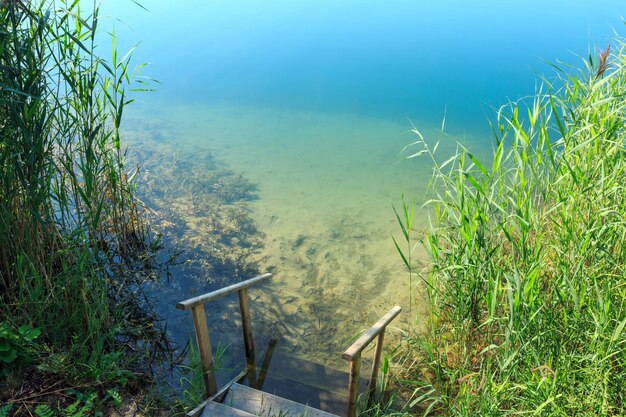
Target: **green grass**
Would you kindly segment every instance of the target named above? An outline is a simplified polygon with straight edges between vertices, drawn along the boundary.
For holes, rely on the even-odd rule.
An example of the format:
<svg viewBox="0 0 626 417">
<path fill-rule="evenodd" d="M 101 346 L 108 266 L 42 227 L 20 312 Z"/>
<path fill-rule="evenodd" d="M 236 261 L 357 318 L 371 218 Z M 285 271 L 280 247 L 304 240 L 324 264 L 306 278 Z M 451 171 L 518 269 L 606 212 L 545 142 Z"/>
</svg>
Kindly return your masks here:
<svg viewBox="0 0 626 417">
<path fill-rule="evenodd" d="M 147 255 L 147 227 L 133 196 L 132 174 L 127 167 L 119 130 L 124 107 L 130 103 L 126 93 L 131 83 L 130 56 L 118 57 L 112 37 L 112 59 L 107 61 L 96 54 L 96 40 L 102 36 L 98 30 L 98 5 L 94 2 L 91 14 L 82 13 L 78 1 L 5 1 L 0 6 L 0 190 L 0 315 L 7 340 L 12 340 L 10 349 L 34 359 L 40 372 L 55 374 L 69 387 L 88 385 L 96 392 L 110 381 L 123 385 L 134 373 L 124 370 L 138 355 L 128 355 L 125 346 L 139 348 L 155 331 L 149 318 L 141 312 L 135 265 Z M 0 362 L 2 374 L 14 375 L 8 380 L 19 383 L 26 361 L 14 359 Z M 42 334 L 25 346 L 15 346 L 21 328 L 35 329 Z M 0 399 L 12 398 L 10 386 L 2 385 Z"/>
<path fill-rule="evenodd" d="M 493 152 L 488 161 L 481 161 L 460 145 L 457 152 L 443 163 L 435 144 L 419 136 L 412 153 L 430 158 L 435 167 L 430 189 L 433 197 L 426 205 L 433 223 L 422 240 L 430 256 L 430 266 L 421 272 L 414 264 L 408 264 L 432 310 L 424 330 L 408 336 L 404 343 L 413 365 L 406 373 L 405 387 L 412 392 L 411 406 L 414 413 L 444 415 L 498 415 L 611 416 L 626 415 L 626 119 L 626 45 L 618 39 L 606 64 L 589 57 L 579 68 L 557 68 L 558 78 L 553 82 L 543 80 L 543 88 L 534 99 L 511 104 L 499 110 L 493 126 Z M 415 231 L 403 234 L 407 243 L 418 239 Z M 410 249 L 403 249 L 402 258 L 408 263 Z"/>
</svg>

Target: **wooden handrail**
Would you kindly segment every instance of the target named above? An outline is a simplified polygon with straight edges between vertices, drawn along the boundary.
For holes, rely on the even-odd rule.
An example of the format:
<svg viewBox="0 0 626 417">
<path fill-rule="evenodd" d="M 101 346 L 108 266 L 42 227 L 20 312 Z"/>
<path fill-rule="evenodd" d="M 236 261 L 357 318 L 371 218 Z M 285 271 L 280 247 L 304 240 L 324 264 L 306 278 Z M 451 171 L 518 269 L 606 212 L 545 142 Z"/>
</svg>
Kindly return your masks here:
<svg viewBox="0 0 626 417">
<path fill-rule="evenodd" d="M 272 275 L 271 273 L 267 273 L 220 289 L 215 291 L 198 296 L 181 302 L 177 303 L 176 308 L 180 310 L 188 310 L 196 305 L 205 303 L 225 296 L 232 293 L 249 287 L 262 281 L 269 279 Z"/>
<path fill-rule="evenodd" d="M 360 336 L 358 340 L 356 341 L 343 353 L 342 358 L 345 360 L 350 361 L 364 350 L 374 338 L 384 331 L 387 325 L 401 312 L 402 308 L 399 306 L 395 306 L 386 314 L 377 321 L 373 326 Z"/>
<path fill-rule="evenodd" d="M 207 398 L 213 396 L 217 391 L 216 377 L 213 367 L 213 360 L 204 307 L 204 303 L 225 296 L 234 292 L 238 292 L 241 315 L 245 351 L 247 362 L 247 371 L 250 381 L 256 384 L 255 356 L 249 307 L 249 300 L 247 288 L 270 278 L 273 274 L 267 273 L 197 297 L 177 303 L 176 308 L 182 310 L 187 310 L 191 309 L 198 348 L 205 386 L 205 393 Z"/>
<path fill-rule="evenodd" d="M 381 318 L 343 353 L 342 358 L 350 362 L 349 390 L 348 395 L 348 417 L 355 417 L 357 409 L 356 405 L 357 399 L 359 378 L 361 363 L 361 352 L 371 343 L 374 338 L 378 337 L 376 348 L 371 374 L 368 386 L 369 396 L 369 400 L 373 399 L 376 387 L 376 379 L 382 353 L 382 349 L 386 327 L 403 309 L 399 306 L 395 306 L 386 314 Z"/>
</svg>

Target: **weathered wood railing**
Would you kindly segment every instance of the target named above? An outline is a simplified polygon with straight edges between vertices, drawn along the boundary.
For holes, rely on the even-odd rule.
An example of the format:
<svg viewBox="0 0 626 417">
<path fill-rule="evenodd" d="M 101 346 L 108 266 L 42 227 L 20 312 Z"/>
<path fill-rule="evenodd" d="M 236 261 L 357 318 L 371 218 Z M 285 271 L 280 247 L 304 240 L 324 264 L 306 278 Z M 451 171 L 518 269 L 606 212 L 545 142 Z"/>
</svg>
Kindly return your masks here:
<svg viewBox="0 0 626 417">
<path fill-rule="evenodd" d="M 227 287 L 177 303 L 176 308 L 182 310 L 192 310 L 196 338 L 204 379 L 206 396 L 210 397 L 217 392 L 217 387 L 210 341 L 209 337 L 204 304 L 211 301 L 238 291 L 242 323 L 245 352 L 248 370 L 248 376 L 252 384 L 256 384 L 255 357 L 249 306 L 249 300 L 247 288 L 270 278 L 273 274 L 267 273 Z"/>
<path fill-rule="evenodd" d="M 373 339 L 377 337 L 376 349 L 372 367 L 370 379 L 368 385 L 368 394 L 369 400 L 373 399 L 375 393 L 378 369 L 380 364 L 385 331 L 388 324 L 401 312 L 402 308 L 396 305 L 386 314 L 382 317 L 368 330 L 364 333 L 343 353 L 342 358 L 350 363 L 350 368 L 348 398 L 348 411 L 347 416 L 352 417 L 356 416 L 357 406 L 357 400 L 360 372 L 362 351 L 366 348 Z"/>
</svg>

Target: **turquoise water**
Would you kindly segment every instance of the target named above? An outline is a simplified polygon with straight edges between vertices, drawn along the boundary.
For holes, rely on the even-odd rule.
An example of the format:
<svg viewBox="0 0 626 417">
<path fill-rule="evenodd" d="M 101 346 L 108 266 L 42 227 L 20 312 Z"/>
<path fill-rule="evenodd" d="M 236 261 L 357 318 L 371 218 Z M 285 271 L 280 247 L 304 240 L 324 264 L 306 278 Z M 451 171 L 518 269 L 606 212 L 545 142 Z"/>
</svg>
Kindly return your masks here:
<svg viewBox="0 0 626 417">
<path fill-rule="evenodd" d="M 463 131 L 484 131 L 484 114 L 489 108 L 534 92 L 536 73 L 550 73 L 547 62 L 576 62 L 575 54 L 586 57 L 590 48 L 606 46 L 614 28 L 621 29 L 625 5 L 619 0 L 586 1 L 576 0 L 531 1 L 512 3 L 493 0 L 473 2 L 457 1 L 263 1 L 204 1 L 168 2 L 149 0 L 141 2 L 151 13 L 146 12 L 128 1 L 117 0 L 104 5 L 133 29 L 117 25 L 118 36 L 128 45 L 141 41 L 135 61 L 151 63 L 147 73 L 162 81 L 159 96 L 175 103 L 218 103 L 331 113 L 344 113 L 378 119 L 383 118 L 406 124 L 406 118 L 439 122 L 447 108 L 448 126 Z"/>
<path fill-rule="evenodd" d="M 119 17 L 122 22 L 113 21 L 122 51 L 141 41 L 134 60 L 151 64 L 141 72 L 159 80 L 156 93 L 141 94 L 126 114 L 126 139 L 141 161 L 147 149 L 157 149 L 168 159 L 197 160 L 189 174 L 215 169 L 193 156 L 207 154 L 256 185 L 256 198 L 240 203 L 264 236 L 262 246 L 253 251 L 260 270 L 274 270 L 277 278 L 258 299 L 265 306 L 259 320 L 284 323 L 281 333 L 286 345 L 296 353 L 320 361 L 338 359 L 349 338 L 393 304 L 409 305 L 409 282 L 389 237 L 399 232 L 392 209 L 403 193 L 421 199 L 431 173 L 427 161 L 403 159 L 402 148 L 416 138 L 410 131 L 415 125 L 430 141 L 438 138 L 445 117 L 444 154 L 453 151 L 456 139 L 480 151 L 490 147 L 488 118 L 499 105 L 532 94 L 540 83 L 539 75 L 552 76 L 551 63 L 572 64 L 606 47 L 615 30 L 622 31 L 625 3 L 616 0 L 588 1 L 571 0 L 510 2 L 412 1 L 189 1 L 185 2 L 141 1 L 149 12 L 129 1 L 115 0 L 103 4 L 103 14 Z M 169 302 L 206 289 L 180 268 L 168 286 L 167 308 L 161 311 L 176 325 L 173 334 L 180 342 L 188 338 L 190 317 L 177 316 Z M 172 213 L 168 223 L 186 222 L 193 235 L 179 236 L 179 240 L 209 241 L 211 232 L 197 216 L 190 201 L 211 190 L 195 189 L 188 200 L 167 201 L 168 192 L 159 192 Z M 185 162 L 176 172 L 173 182 L 186 182 Z M 233 329 L 222 325 L 216 338 L 228 338 Z M 216 312 L 211 322 L 218 326 L 225 314 Z M 155 175 L 169 175 L 152 166 Z M 422 215 L 419 226 L 428 226 Z M 416 257 L 424 255 L 418 247 Z"/>
</svg>

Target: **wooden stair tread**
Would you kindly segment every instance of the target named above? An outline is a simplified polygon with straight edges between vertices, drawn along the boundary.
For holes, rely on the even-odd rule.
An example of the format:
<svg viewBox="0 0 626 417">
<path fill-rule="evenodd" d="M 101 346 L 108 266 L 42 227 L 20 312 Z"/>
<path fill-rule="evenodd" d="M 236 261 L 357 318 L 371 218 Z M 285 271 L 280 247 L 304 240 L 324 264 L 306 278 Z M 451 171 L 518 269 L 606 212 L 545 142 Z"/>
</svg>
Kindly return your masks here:
<svg viewBox="0 0 626 417">
<path fill-rule="evenodd" d="M 230 388 L 222 404 L 245 411 L 254 415 L 265 417 L 272 417 L 280 415 L 286 417 L 298 417 L 302 416 L 311 417 L 338 417 L 337 415 L 324 411 L 275 395 L 257 390 L 244 385 L 234 383 Z"/>
<path fill-rule="evenodd" d="M 248 412 L 238 409 L 230 407 L 224 404 L 215 402 L 210 400 L 204 407 L 200 416 L 203 417 L 257 417 L 257 416 Z"/>
<path fill-rule="evenodd" d="M 273 354 L 269 367 L 266 371 L 262 388 L 252 384 L 246 378 L 238 382 L 277 396 L 291 400 L 297 403 L 306 404 L 317 409 L 341 416 L 347 412 L 348 402 L 347 392 L 349 376 L 348 372 L 343 371 L 293 356 L 284 350 L 278 348 Z M 360 392 L 366 391 L 368 380 L 360 377 Z M 257 368 L 257 375 L 261 375 L 261 369 Z"/>
<path fill-rule="evenodd" d="M 347 397 L 347 393 L 349 374 L 347 371 L 340 370 L 316 363 L 287 354 L 281 351 L 276 351 L 269 367 L 267 374 L 273 376 L 277 376 L 283 379 L 295 381 L 324 390 L 333 392 L 342 396 Z M 359 383 L 360 388 L 363 389 L 367 386 L 367 379 L 361 377 Z"/>
<path fill-rule="evenodd" d="M 306 404 L 317 409 L 338 415 L 343 415 L 347 412 L 348 402 L 347 396 L 340 394 L 298 381 L 289 379 L 282 376 L 273 374 L 267 376 L 263 386 L 262 391 L 299 403 Z"/>
</svg>

